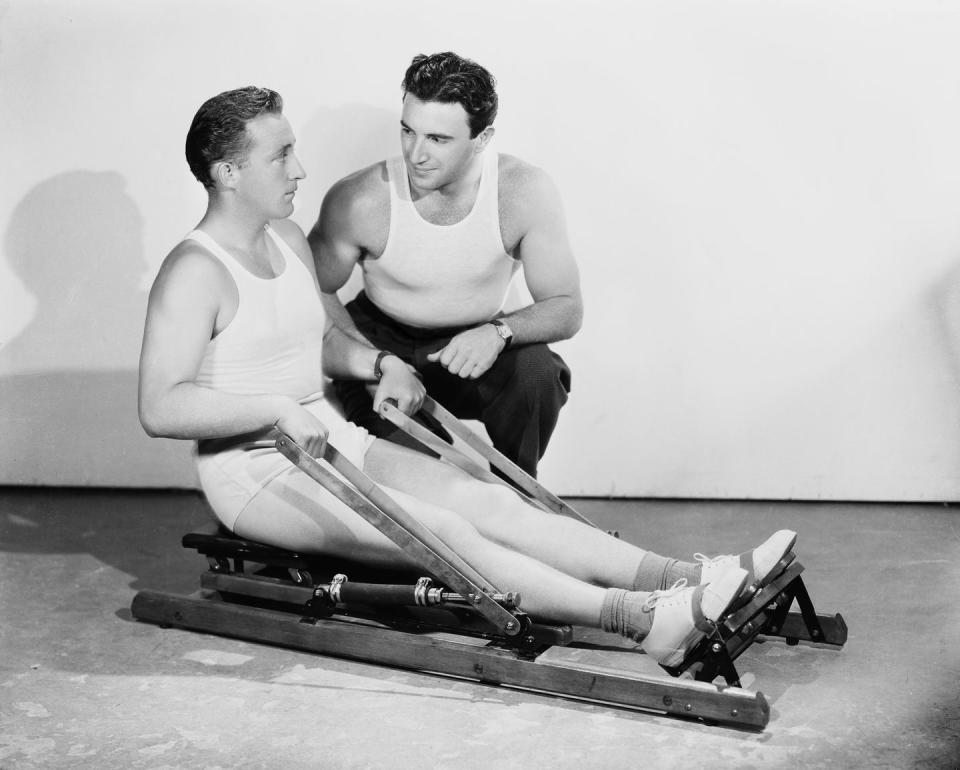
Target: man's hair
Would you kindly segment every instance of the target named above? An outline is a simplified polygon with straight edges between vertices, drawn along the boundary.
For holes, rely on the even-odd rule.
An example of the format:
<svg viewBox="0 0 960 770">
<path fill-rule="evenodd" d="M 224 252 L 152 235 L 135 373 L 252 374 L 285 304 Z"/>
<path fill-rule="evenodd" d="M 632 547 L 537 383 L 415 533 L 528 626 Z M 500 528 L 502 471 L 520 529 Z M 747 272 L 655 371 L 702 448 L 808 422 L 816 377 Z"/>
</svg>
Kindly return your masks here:
<svg viewBox="0 0 960 770">
<path fill-rule="evenodd" d="M 494 122 L 498 107 L 498 98 L 495 90 L 496 81 L 489 71 L 475 62 L 450 52 L 428 55 L 420 54 L 414 57 L 404 76 L 402 87 L 405 94 L 410 94 L 423 101 L 459 103 L 467 113 L 472 139 Z"/>
<path fill-rule="evenodd" d="M 250 86 L 221 93 L 205 101 L 194 117 L 187 135 L 185 147 L 187 161 L 194 176 L 208 189 L 215 187 L 209 169 L 213 163 L 226 160 L 240 163 L 246 159 L 251 140 L 246 131 L 247 122 L 264 114 L 281 114 L 283 103 L 281 96 L 271 89 Z"/>
</svg>

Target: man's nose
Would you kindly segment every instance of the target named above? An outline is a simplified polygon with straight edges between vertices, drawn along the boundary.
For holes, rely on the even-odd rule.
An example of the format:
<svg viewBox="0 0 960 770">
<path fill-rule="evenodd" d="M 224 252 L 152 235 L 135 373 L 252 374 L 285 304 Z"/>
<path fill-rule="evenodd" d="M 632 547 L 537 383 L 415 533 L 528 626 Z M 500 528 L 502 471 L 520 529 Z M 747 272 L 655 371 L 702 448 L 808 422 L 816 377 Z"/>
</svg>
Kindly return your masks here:
<svg viewBox="0 0 960 770">
<path fill-rule="evenodd" d="M 420 163 L 427 159 L 425 140 L 421 138 L 418 138 L 413 141 L 410 152 L 410 158 L 412 163 Z"/>
<path fill-rule="evenodd" d="M 298 157 L 292 153 L 291 155 L 292 163 L 290 169 L 290 178 L 299 180 L 304 179 L 307 175 L 305 168 L 302 165 Z"/>
</svg>

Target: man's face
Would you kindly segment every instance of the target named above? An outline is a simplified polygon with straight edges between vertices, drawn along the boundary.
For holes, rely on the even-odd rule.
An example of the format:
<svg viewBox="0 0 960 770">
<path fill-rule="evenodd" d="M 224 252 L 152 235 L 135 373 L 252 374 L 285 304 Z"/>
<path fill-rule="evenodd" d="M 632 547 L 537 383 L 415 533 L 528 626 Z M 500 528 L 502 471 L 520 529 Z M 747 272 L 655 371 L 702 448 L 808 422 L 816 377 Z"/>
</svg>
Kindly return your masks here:
<svg viewBox="0 0 960 770">
<path fill-rule="evenodd" d="M 461 104 L 430 101 L 423 101 L 407 93 L 404 98 L 401 119 L 401 143 L 403 155 L 412 185 L 420 190 L 433 190 L 441 188 L 461 178 L 469 167 L 481 140 L 482 134 L 471 140 L 467 113 Z"/>
<path fill-rule="evenodd" d="M 239 166 L 237 191 L 251 206 L 270 219 L 281 219 L 293 213 L 293 200 L 298 181 L 307 175 L 294 152 L 295 137 L 288 121 L 282 114 L 265 114 L 247 122 L 246 130 L 251 142 L 247 157 Z"/>
</svg>

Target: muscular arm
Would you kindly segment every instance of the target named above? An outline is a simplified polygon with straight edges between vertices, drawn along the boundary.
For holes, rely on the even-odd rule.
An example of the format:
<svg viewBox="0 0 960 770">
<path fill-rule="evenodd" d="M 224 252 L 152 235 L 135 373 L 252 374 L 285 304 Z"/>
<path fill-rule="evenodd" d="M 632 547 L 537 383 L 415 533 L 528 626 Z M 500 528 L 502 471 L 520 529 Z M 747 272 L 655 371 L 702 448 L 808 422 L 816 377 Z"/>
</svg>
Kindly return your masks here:
<svg viewBox="0 0 960 770">
<path fill-rule="evenodd" d="M 517 187 L 522 191 L 521 236 L 513 254 L 522 262 L 526 282 L 534 303 L 508 315 L 505 319 L 514 333 L 514 343 L 552 342 L 570 338 L 581 328 L 583 309 L 578 268 L 569 242 L 563 209 L 559 194 L 551 180 L 542 171 L 529 168 L 522 173 L 523 180 Z"/>
<path fill-rule="evenodd" d="M 509 314 L 504 318 L 513 332 L 513 344 L 559 341 L 573 336 L 581 327 L 583 311 L 578 268 L 569 243 L 562 205 L 557 190 L 544 172 L 511 158 L 501 184 L 501 224 L 517 239 L 513 253 L 523 264 L 527 286 L 534 301 L 531 305 Z M 488 370 L 505 347 L 492 325 L 484 324 L 457 335 L 443 348 L 427 358 L 437 361 L 451 372 L 464 378 L 475 379 Z"/>
<path fill-rule="evenodd" d="M 350 278 L 355 267 L 365 252 L 365 241 L 369 236 L 368 229 L 378 220 L 376 179 L 378 166 L 374 166 L 356 173 L 336 183 L 324 197 L 319 216 L 308 237 L 325 311 L 333 324 L 358 341 L 369 344 L 365 337 L 356 327 L 337 294 Z"/>
</svg>

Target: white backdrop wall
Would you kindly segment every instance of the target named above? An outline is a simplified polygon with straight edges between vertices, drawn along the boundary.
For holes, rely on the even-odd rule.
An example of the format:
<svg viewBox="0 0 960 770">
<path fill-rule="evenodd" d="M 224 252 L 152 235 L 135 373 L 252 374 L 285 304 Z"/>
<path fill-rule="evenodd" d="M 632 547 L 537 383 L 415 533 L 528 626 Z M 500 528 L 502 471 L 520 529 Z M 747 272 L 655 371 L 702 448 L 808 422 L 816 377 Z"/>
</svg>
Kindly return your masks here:
<svg viewBox="0 0 960 770">
<path fill-rule="evenodd" d="M 955 3 L 927 0 L 789 0 L 577 2 L 493 0 L 483 3 L 363 1 L 8 0 L 0 3 L 0 135 L 4 152 L 0 199 L 0 483 L 189 487 L 196 484 L 186 443 L 145 438 L 135 416 L 136 367 L 147 288 L 164 255 L 199 218 L 206 198 L 182 159 L 183 134 L 200 102 L 223 89 L 264 84 L 282 92 L 308 173 L 293 218 L 308 230 L 325 191 L 338 177 L 398 150 L 399 80 L 413 54 L 450 49 L 482 62 L 499 78 L 501 101 L 496 147 L 545 167 L 562 190 L 587 304 L 583 331 L 557 348 L 574 369 L 574 391 L 542 467 L 542 481 L 561 494 L 802 499 L 958 500 L 960 495 L 960 13 Z"/>
</svg>

